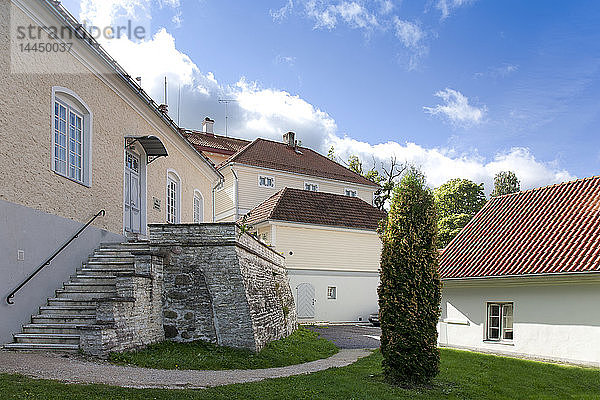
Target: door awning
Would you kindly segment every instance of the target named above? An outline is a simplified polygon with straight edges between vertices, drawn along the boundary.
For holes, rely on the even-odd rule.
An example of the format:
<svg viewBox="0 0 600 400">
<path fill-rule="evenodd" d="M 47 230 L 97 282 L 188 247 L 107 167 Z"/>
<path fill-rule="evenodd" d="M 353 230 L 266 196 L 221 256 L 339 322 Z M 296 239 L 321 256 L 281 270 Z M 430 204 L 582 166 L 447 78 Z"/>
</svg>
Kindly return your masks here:
<svg viewBox="0 0 600 400">
<path fill-rule="evenodd" d="M 127 147 L 132 146 L 136 141 L 140 144 L 144 150 L 147 156 L 147 162 L 148 164 L 160 157 L 164 157 L 168 156 L 167 150 L 161 140 L 157 137 L 152 135 L 146 136 L 127 136 Z"/>
</svg>

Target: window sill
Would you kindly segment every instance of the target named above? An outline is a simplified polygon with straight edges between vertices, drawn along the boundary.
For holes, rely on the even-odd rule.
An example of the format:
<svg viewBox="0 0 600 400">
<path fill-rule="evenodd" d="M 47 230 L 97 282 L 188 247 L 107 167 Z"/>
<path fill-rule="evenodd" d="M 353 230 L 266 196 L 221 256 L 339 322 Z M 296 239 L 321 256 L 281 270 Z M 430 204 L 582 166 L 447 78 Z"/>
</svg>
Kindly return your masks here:
<svg viewBox="0 0 600 400">
<path fill-rule="evenodd" d="M 507 346 L 514 346 L 514 342 L 513 341 L 501 340 L 500 341 L 494 340 L 483 340 L 484 343 L 491 344 L 495 344 Z"/>
<path fill-rule="evenodd" d="M 456 325 L 463 325 L 468 326 L 470 325 L 469 321 L 450 320 L 449 320 L 443 320 L 442 322 L 447 324 Z"/>
<path fill-rule="evenodd" d="M 85 187 L 90 188 L 91 186 L 90 184 L 80 181 L 58 172 L 54 170 L 51 171 L 55 173 L 55 174 L 61 177 L 69 180 L 73 182 L 81 185 Z"/>
</svg>

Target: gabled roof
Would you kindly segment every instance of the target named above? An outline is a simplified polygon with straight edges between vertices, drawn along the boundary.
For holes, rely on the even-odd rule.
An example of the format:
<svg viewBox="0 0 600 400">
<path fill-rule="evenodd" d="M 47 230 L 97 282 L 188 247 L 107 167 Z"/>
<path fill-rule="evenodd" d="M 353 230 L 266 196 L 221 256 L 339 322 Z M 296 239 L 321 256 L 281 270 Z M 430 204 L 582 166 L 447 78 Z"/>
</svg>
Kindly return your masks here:
<svg viewBox="0 0 600 400">
<path fill-rule="evenodd" d="M 600 272 L 600 177 L 596 176 L 518 193 L 492 198 L 447 247 L 442 253 L 440 259 L 440 272 L 443 279 L 458 279 L 531 275 Z"/>
<path fill-rule="evenodd" d="M 284 143 L 258 138 L 231 157 L 221 166 L 232 162 L 259 167 L 302 174 L 317 177 L 347 182 L 369 186 L 377 187 L 377 184 L 320 154 L 308 148 L 298 146 L 294 148 Z"/>
<path fill-rule="evenodd" d="M 243 139 L 234 138 L 192 130 L 184 130 L 185 137 L 187 138 L 198 151 L 204 151 L 228 155 L 233 155 L 251 142 Z"/>
<path fill-rule="evenodd" d="M 342 227 L 359 229 L 376 230 L 380 220 L 386 217 L 386 213 L 372 206 L 359 198 L 327 193 L 288 188 L 284 188 L 251 211 L 248 215 L 246 222 L 251 225 L 270 220 Z"/>
</svg>

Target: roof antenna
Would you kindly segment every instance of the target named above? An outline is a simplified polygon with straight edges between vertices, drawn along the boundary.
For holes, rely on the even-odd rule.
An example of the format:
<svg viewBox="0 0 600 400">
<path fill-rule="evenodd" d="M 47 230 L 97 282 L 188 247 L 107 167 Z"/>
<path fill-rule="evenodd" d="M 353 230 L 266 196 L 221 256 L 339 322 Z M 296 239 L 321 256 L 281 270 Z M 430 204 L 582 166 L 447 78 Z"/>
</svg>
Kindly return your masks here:
<svg viewBox="0 0 600 400">
<path fill-rule="evenodd" d="M 234 102 L 238 100 L 232 99 L 218 99 L 219 103 L 223 103 L 225 104 L 226 112 L 226 130 L 225 135 L 227 138 L 228 134 L 228 120 L 229 116 L 228 111 L 228 105 L 230 102 Z"/>
<path fill-rule="evenodd" d="M 165 76 L 164 81 L 164 104 L 167 105 L 167 76 Z"/>
</svg>

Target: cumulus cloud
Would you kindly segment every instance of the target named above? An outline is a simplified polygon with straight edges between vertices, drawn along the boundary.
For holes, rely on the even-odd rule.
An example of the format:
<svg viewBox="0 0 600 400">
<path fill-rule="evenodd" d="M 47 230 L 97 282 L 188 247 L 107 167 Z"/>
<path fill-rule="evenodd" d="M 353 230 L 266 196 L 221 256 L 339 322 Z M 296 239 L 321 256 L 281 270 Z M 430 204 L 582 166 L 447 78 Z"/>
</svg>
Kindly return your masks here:
<svg viewBox="0 0 600 400">
<path fill-rule="evenodd" d="M 441 12 L 442 16 L 441 18 L 444 19 L 448 17 L 454 10 L 461 7 L 472 3 L 475 0 L 438 0 L 436 4 L 436 8 Z"/>
<path fill-rule="evenodd" d="M 553 163 L 540 162 L 527 148 L 515 148 L 497 154 L 488 160 L 475 154 L 457 154 L 452 149 L 436 148 L 426 148 L 414 143 L 401 144 L 393 141 L 373 145 L 340 135 L 335 120 L 327 113 L 298 96 L 275 88 L 266 88 L 243 77 L 233 84 L 220 83 L 213 73 L 202 71 L 188 56 L 177 49 L 174 37 L 163 28 L 152 37 L 137 44 L 124 38 L 107 43 L 107 49 L 124 67 L 133 76 L 142 76 L 142 87 L 162 103 L 163 77 L 168 75 L 171 95 L 169 103 L 171 116 L 177 120 L 177 91 L 172 89 L 182 87 L 181 125 L 190 128 L 200 128 L 204 116 L 210 116 L 217 120 L 215 128 L 217 133 L 224 133 L 225 110 L 219 99 L 234 99 L 229 105 L 229 132 L 231 136 L 249 138 L 263 137 L 279 140 L 284 132 L 294 130 L 303 144 L 325 153 L 332 144 L 342 160 L 353 154 L 359 155 L 367 167 L 373 158 L 377 163 L 386 162 L 393 156 L 421 167 L 426 174 L 430 185 L 437 186 L 454 177 L 466 177 L 478 182 L 484 182 L 489 193 L 495 173 L 504 170 L 514 170 L 521 180 L 523 188 L 535 187 L 565 180 L 572 178 L 570 174 Z M 456 91 L 447 89 L 439 95 L 447 104 L 458 103 L 468 110 L 471 106 L 466 98 Z M 479 117 L 469 117 L 476 120 L 483 118 L 483 114 Z M 473 114 L 472 110 L 463 114 Z"/>
<path fill-rule="evenodd" d="M 487 107 L 484 105 L 479 107 L 469 104 L 469 99 L 457 90 L 447 88 L 434 94 L 443 100 L 445 104 L 439 104 L 433 107 L 423 107 L 424 111 L 432 115 L 439 115 L 446 119 L 453 125 L 466 127 L 479 124 L 483 121 L 484 117 L 487 112 Z"/>
<path fill-rule="evenodd" d="M 378 167 L 383 163 L 389 163 L 390 157 L 395 157 L 400 162 L 406 162 L 419 167 L 425 173 L 428 183 L 431 187 L 436 187 L 453 178 L 467 178 L 479 183 L 483 182 L 488 196 L 493 188 L 493 178 L 497 172 L 511 170 L 515 172 L 521 181 L 522 190 L 570 180 L 574 178 L 568 171 L 561 169 L 553 162 L 548 163 L 537 160 L 529 149 L 517 147 L 504 152 L 499 152 L 489 160 L 475 154 L 457 154 L 453 149 L 437 148 L 426 148 L 414 143 L 400 143 L 393 141 L 373 145 L 350 138 L 333 135 L 328 138 L 327 145 L 334 146 L 336 153 L 340 158 L 345 159 L 350 155 L 358 155 L 366 168 L 371 168 L 373 159 Z"/>
</svg>

